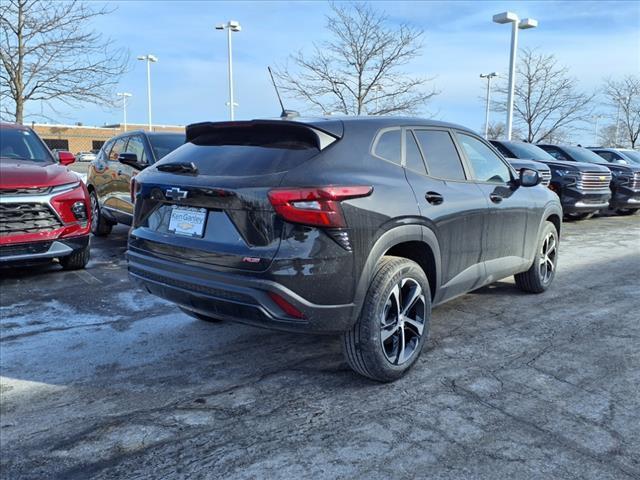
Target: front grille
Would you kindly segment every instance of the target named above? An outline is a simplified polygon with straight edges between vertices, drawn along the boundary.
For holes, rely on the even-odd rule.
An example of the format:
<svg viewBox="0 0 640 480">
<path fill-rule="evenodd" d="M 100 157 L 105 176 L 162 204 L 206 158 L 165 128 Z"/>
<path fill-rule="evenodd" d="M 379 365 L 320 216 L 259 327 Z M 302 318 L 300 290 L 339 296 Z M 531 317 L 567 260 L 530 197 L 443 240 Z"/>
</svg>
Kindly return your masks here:
<svg viewBox="0 0 640 480">
<path fill-rule="evenodd" d="M 640 190 L 640 172 L 635 172 L 634 175 L 631 180 L 630 184 L 630 188 L 634 190 Z"/>
<path fill-rule="evenodd" d="M 542 179 L 541 184 L 545 186 L 549 186 L 551 179 L 551 172 L 548 170 L 540 170 L 540 175 Z"/>
<path fill-rule="evenodd" d="M 0 196 L 5 196 L 28 195 L 41 195 L 50 193 L 51 187 L 36 187 L 34 188 L 22 188 L 4 189 L 0 189 Z"/>
<path fill-rule="evenodd" d="M 20 255 L 34 254 L 38 254 L 47 252 L 51 246 L 52 242 L 35 242 L 33 243 L 12 245 L 0 246 L 0 257 L 4 257 Z"/>
<path fill-rule="evenodd" d="M 51 231 L 62 227 L 63 225 L 55 214 L 48 205 L 37 203 L 17 203 L 13 204 L 0 204 L 0 235 L 36 233 Z"/>
<path fill-rule="evenodd" d="M 611 180 L 611 172 L 581 172 L 577 182 L 577 188 L 587 192 L 593 191 L 608 190 Z"/>
</svg>

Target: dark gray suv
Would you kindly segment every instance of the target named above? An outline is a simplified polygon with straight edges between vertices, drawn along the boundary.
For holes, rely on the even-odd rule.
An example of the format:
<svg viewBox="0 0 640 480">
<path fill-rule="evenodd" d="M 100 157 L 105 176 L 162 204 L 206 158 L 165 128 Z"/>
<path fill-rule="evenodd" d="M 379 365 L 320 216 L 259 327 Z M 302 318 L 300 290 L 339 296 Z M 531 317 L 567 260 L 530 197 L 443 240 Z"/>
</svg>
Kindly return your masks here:
<svg viewBox="0 0 640 480">
<path fill-rule="evenodd" d="M 556 271 L 562 211 L 557 195 L 542 185 L 537 171 L 524 169 L 517 173 L 491 145 L 468 129 L 455 125 L 413 118 L 354 117 L 324 119 L 264 120 L 195 124 L 187 127 L 187 143 L 138 175 L 135 184 L 135 216 L 129 239 L 128 260 L 130 275 L 149 292 L 174 302 L 193 316 L 206 320 L 231 320 L 274 329 L 342 335 L 346 360 L 355 371 L 374 380 L 391 381 L 401 376 L 416 362 L 427 338 L 432 307 L 513 274 L 518 288 L 539 294 L 550 286 Z"/>
</svg>

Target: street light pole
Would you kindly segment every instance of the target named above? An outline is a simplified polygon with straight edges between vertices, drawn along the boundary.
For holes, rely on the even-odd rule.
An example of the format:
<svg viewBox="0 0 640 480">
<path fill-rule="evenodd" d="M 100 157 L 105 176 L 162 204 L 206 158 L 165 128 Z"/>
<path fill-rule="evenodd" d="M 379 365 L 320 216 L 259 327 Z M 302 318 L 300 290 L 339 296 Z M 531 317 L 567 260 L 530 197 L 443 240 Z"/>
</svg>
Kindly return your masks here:
<svg viewBox="0 0 640 480">
<path fill-rule="evenodd" d="M 117 96 L 122 97 L 123 105 L 123 122 L 124 132 L 128 131 L 127 130 L 127 98 L 131 97 L 132 95 L 131 93 L 125 92 L 120 92 L 122 93 L 117 93 Z"/>
<path fill-rule="evenodd" d="M 599 145 L 598 138 L 598 127 L 599 119 L 605 117 L 602 115 L 594 115 L 595 120 L 594 137 L 594 146 L 598 146 Z"/>
<path fill-rule="evenodd" d="M 506 122 L 507 136 L 507 140 L 511 140 L 513 119 L 513 110 L 515 83 L 515 74 L 518 38 L 518 29 L 524 29 L 535 28 L 538 24 L 537 20 L 528 18 L 521 20 L 514 12 L 504 12 L 493 16 L 493 22 L 501 24 L 510 23 L 512 24 L 510 55 L 507 109 L 507 118 Z"/>
<path fill-rule="evenodd" d="M 136 57 L 139 60 L 147 62 L 147 85 L 148 107 L 148 125 L 149 131 L 152 131 L 152 119 L 151 96 L 151 88 L 150 65 L 151 63 L 155 63 L 159 60 L 157 57 L 151 54 Z"/>
<path fill-rule="evenodd" d="M 228 50 L 228 73 L 229 95 L 229 103 L 228 101 L 229 108 L 230 120 L 234 121 L 234 107 L 237 105 L 234 101 L 233 76 L 232 55 L 232 32 L 237 32 L 241 31 L 241 27 L 238 21 L 229 21 L 225 24 L 219 24 L 215 26 L 216 30 L 227 30 Z"/>
<path fill-rule="evenodd" d="M 480 78 L 487 78 L 486 106 L 485 113 L 485 130 L 484 137 L 488 140 L 489 121 L 490 107 L 490 96 L 491 82 L 492 78 L 499 77 L 498 73 L 493 72 L 486 74 L 480 74 Z"/>
</svg>

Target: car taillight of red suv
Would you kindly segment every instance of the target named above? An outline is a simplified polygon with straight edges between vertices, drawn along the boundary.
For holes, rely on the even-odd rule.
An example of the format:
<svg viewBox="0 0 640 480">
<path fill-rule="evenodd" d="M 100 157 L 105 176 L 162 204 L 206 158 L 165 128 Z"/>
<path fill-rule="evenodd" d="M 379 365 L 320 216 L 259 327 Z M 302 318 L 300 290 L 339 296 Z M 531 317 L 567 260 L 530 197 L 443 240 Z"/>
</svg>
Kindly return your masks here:
<svg viewBox="0 0 640 480">
<path fill-rule="evenodd" d="M 0 124 L 0 265 L 24 264 L 50 260 L 57 258 L 64 269 L 82 269 L 89 261 L 90 206 L 87 188 L 77 176 L 65 167 L 74 161 L 74 156 L 67 152 L 59 152 L 57 161 L 39 137 L 29 128 L 12 124 Z"/>
</svg>

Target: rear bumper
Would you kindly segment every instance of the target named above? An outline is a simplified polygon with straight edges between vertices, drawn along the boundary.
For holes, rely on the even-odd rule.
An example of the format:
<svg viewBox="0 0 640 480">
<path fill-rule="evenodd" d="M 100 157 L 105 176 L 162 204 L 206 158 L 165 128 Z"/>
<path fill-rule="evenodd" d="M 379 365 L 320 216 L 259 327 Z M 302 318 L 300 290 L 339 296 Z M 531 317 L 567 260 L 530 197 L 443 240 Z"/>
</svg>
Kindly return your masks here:
<svg viewBox="0 0 640 480">
<path fill-rule="evenodd" d="M 308 301 L 281 284 L 253 276 L 233 274 L 185 264 L 170 258 L 135 250 L 130 248 L 127 253 L 128 265 L 130 277 L 139 285 L 150 293 L 168 300 L 184 308 L 205 315 L 266 328 L 294 332 L 321 333 L 333 334 L 347 331 L 353 324 L 354 304 L 336 305 L 318 305 Z M 275 293 L 303 314 L 303 319 L 295 318 L 286 314 L 270 296 L 269 292 Z"/>
<path fill-rule="evenodd" d="M 0 246 L 0 264 L 4 266 L 8 265 L 28 263 L 55 258 L 59 258 L 64 257 L 84 248 L 89 244 L 89 234 L 84 236 L 48 241 L 42 241 L 16 244 L 4 245 Z"/>
<path fill-rule="evenodd" d="M 611 197 L 611 192 L 609 189 L 598 192 L 586 193 L 577 189 L 565 187 L 562 191 L 560 197 L 564 213 L 588 213 L 609 208 L 609 204 Z"/>
</svg>

